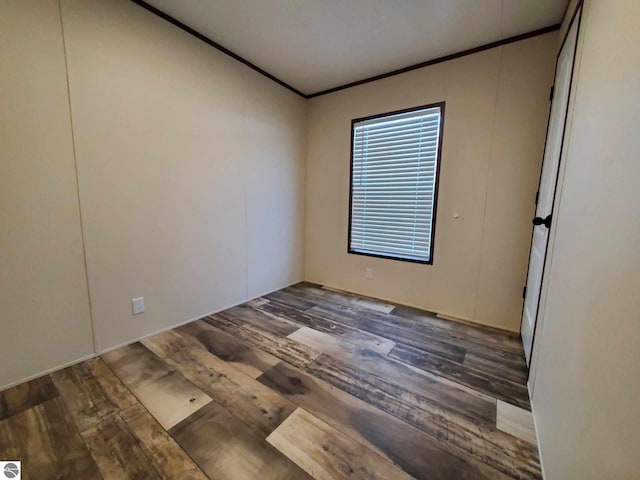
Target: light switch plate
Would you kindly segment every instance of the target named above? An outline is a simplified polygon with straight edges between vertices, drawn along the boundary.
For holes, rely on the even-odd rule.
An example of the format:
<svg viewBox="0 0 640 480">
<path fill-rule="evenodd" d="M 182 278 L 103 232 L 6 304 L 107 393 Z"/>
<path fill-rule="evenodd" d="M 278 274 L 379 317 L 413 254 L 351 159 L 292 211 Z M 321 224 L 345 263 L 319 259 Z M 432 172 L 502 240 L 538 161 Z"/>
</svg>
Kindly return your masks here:
<svg viewBox="0 0 640 480">
<path fill-rule="evenodd" d="M 145 309 L 144 301 L 144 297 L 139 297 L 131 299 L 132 311 L 132 315 L 137 315 L 143 313 Z"/>
</svg>

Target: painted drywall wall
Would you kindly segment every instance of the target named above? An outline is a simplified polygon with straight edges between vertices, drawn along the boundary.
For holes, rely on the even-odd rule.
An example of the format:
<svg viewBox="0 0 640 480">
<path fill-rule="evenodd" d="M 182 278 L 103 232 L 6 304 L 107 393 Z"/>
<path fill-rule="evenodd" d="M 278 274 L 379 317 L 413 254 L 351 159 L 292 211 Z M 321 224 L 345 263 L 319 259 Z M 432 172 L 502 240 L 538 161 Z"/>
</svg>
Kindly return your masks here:
<svg viewBox="0 0 640 480">
<path fill-rule="evenodd" d="M 565 176 L 557 210 L 553 256 L 549 265 L 549 287 L 544 310 L 543 328 L 534 341 L 539 345 L 532 402 L 540 444 L 542 463 L 546 479 L 640 479 L 640 415 L 637 408 L 640 395 L 640 364 L 638 360 L 640 295 L 640 220 L 639 213 L 640 141 L 637 130 L 640 120 L 638 89 L 640 82 L 640 58 L 637 47 L 640 43 L 640 4 L 633 0 L 613 0 L 609 2 L 589 1 L 585 2 L 581 33 L 580 63 L 575 80 L 575 96 L 572 120 L 568 133 Z"/>
<path fill-rule="evenodd" d="M 304 169 L 306 107 L 304 100 L 127 0 L 61 0 L 65 38 L 89 282 L 98 351 L 102 351 L 238 303 L 303 279 Z M 132 317 L 130 298 L 144 296 L 147 312 Z"/>
<path fill-rule="evenodd" d="M 0 166 L 0 388 L 54 367 L 93 354 L 93 347 L 82 241 L 63 46 L 58 3 L 50 0 L 8 0 L 0 2 Z"/>
<path fill-rule="evenodd" d="M 513 331 L 519 331 L 522 302 L 522 288 L 525 282 L 535 196 L 543 151 L 548 109 L 549 88 L 553 80 L 557 34 L 551 33 L 313 99 L 309 103 L 307 141 L 306 280 L 414 306 Z M 350 119 L 442 101 L 446 102 L 440 184 L 436 225 L 434 262 L 432 266 L 347 254 L 350 128 Z M 374 268 L 374 280 L 366 280 L 365 268 Z"/>
</svg>

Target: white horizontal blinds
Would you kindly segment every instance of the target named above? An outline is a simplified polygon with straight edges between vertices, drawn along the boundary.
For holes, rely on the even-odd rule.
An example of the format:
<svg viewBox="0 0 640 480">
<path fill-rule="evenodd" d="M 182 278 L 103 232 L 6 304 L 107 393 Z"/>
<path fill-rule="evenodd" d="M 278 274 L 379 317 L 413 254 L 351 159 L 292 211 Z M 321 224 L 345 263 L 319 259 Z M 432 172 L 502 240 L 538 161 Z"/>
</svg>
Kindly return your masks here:
<svg viewBox="0 0 640 480">
<path fill-rule="evenodd" d="M 351 229 L 350 242 L 350 251 L 395 257 L 426 262 L 430 260 L 432 223 L 441 118 L 441 110 L 439 106 L 356 122 L 353 127 Z"/>
</svg>

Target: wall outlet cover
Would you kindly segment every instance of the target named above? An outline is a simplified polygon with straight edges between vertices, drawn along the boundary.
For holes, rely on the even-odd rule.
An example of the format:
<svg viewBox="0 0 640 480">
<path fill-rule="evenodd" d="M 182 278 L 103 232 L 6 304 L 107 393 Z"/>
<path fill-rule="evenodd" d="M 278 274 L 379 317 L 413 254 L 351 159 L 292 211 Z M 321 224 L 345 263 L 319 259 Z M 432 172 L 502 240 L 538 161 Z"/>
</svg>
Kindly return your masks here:
<svg viewBox="0 0 640 480">
<path fill-rule="evenodd" d="M 144 297 L 139 297 L 131 299 L 132 311 L 132 315 L 137 315 L 143 313 L 145 309 L 144 301 Z"/>
</svg>

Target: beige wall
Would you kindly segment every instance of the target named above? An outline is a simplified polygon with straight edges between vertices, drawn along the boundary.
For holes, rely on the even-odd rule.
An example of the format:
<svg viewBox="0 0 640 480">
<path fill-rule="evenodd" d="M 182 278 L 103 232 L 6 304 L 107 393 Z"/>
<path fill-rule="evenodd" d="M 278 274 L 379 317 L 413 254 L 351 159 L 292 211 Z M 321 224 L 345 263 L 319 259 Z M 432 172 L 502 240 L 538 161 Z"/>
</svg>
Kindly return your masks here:
<svg viewBox="0 0 640 480">
<path fill-rule="evenodd" d="M 543 468 L 547 479 L 638 479 L 640 474 L 640 417 L 638 406 L 640 395 L 640 320 L 640 218 L 637 211 L 640 200 L 640 141 L 637 130 L 640 123 L 638 88 L 640 84 L 640 58 L 636 49 L 640 42 L 640 4 L 634 0 L 613 0 L 609 2 L 587 1 L 580 35 L 583 39 L 579 68 L 575 82 L 575 97 L 572 122 L 568 135 L 565 176 L 561 196 L 558 201 L 555 241 L 548 279 L 549 287 L 544 313 L 544 328 L 536 337 L 539 348 L 532 402 L 540 443 Z"/>
<path fill-rule="evenodd" d="M 57 2 L 46 0 L 3 0 L 0 4 L 0 325 L 0 387 L 93 353 L 93 347 L 83 253 L 63 46 Z"/>
<path fill-rule="evenodd" d="M 525 282 L 531 231 L 530 225 L 542 156 L 548 111 L 548 93 L 553 77 L 557 33 L 551 33 L 310 100 L 308 119 L 307 151 L 306 279 L 339 288 L 414 306 L 514 331 L 519 330 L 522 302 L 522 288 Z M 442 158 L 435 241 L 434 264 L 430 266 L 347 254 L 350 127 L 351 119 L 441 101 L 446 101 Z M 365 268 L 374 268 L 374 280 L 366 280 Z"/>
<path fill-rule="evenodd" d="M 302 279 L 303 263 L 305 101 L 129 1 L 62 0 L 62 8 L 69 67 L 71 98 L 93 317 L 100 351 L 221 309 Z M 144 295 L 147 313 L 132 317 L 130 298 Z"/>
<path fill-rule="evenodd" d="M 82 213 L 91 306 L 98 353 L 301 280 L 304 272 L 304 173 L 306 101 L 127 0 L 61 0 L 63 37 L 57 0 L 11 1 L 0 4 L 1 97 L 0 232 L 0 388 L 94 353 L 80 219 Z M 130 298 L 144 295 L 147 313 L 131 316 Z M 74 161 L 75 140 L 78 180 Z M 72 132 L 68 88 L 71 96 Z M 68 65 L 68 86 L 64 46 Z"/>
</svg>

